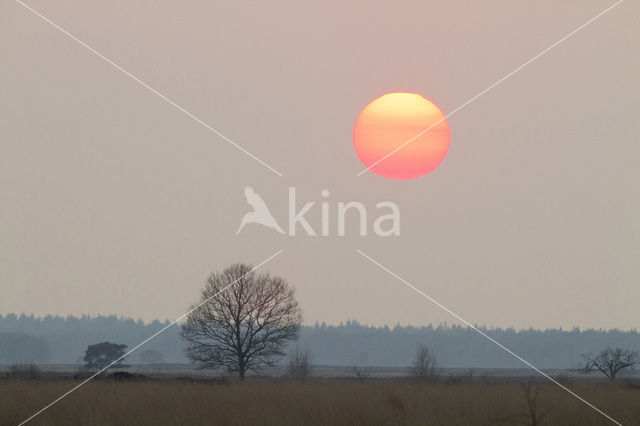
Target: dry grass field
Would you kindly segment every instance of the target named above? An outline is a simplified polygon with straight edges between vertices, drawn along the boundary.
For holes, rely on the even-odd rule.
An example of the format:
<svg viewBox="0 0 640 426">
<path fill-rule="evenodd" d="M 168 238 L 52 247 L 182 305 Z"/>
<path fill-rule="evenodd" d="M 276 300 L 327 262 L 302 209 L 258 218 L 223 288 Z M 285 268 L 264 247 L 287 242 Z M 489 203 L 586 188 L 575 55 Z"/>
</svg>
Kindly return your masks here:
<svg viewBox="0 0 640 426">
<path fill-rule="evenodd" d="M 596 412 L 554 385 L 543 383 L 527 386 L 523 384 L 470 382 L 453 384 L 412 382 L 395 380 L 372 380 L 361 383 L 356 381 L 319 379 L 302 382 L 281 381 L 211 382 L 180 380 L 147 380 L 119 381 L 100 379 L 89 383 L 32 421 L 34 425 L 332 425 L 512 425 L 538 424 L 561 425 L 601 425 L 612 424 Z M 24 380 L 0 379 L 0 425 L 15 425 L 76 384 L 73 379 L 40 379 Z M 579 394 L 625 425 L 640 425 L 640 390 L 623 384 L 618 385 L 578 383 L 570 386 Z"/>
</svg>

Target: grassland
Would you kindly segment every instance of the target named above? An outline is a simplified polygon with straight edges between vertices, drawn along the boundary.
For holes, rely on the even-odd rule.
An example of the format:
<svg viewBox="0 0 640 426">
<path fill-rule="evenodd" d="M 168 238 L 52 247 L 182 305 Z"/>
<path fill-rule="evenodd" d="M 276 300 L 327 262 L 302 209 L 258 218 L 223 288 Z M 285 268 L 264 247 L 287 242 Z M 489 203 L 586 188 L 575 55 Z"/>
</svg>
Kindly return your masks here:
<svg viewBox="0 0 640 426">
<path fill-rule="evenodd" d="M 339 425 L 509 425 L 536 424 L 565 425 L 599 425 L 612 424 L 602 416 L 555 385 L 543 383 L 528 386 L 518 383 L 492 383 L 472 382 L 451 384 L 382 380 L 361 382 L 342 380 L 311 380 L 303 382 L 279 381 L 254 381 L 225 383 L 182 380 L 147 380 L 121 381 L 99 379 L 87 384 L 33 420 L 34 425 Z M 4 425 L 17 424 L 79 382 L 71 379 L 37 379 L 27 380 L 1 379 L 0 384 L 0 423 Z M 623 424 L 640 424 L 640 390 L 627 385 L 591 384 L 572 384 L 575 391 Z"/>
</svg>

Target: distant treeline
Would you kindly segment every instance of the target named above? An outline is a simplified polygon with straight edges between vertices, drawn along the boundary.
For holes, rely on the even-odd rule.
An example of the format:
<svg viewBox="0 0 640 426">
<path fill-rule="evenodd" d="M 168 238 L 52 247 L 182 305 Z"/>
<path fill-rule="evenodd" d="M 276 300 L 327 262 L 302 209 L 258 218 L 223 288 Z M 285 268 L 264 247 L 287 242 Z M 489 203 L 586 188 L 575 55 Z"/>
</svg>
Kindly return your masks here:
<svg viewBox="0 0 640 426">
<path fill-rule="evenodd" d="M 302 327 L 300 339 L 296 345 L 309 349 L 315 364 L 346 366 L 352 365 L 401 367 L 409 365 L 419 345 L 426 345 L 436 353 L 439 365 L 443 367 L 478 368 L 515 368 L 524 367 L 516 359 L 470 328 L 446 325 L 415 327 L 375 327 L 362 325 L 354 320 L 338 326 L 319 324 Z M 19 315 L 10 314 L 5 316 L 0 315 L 0 363 L 81 363 L 87 345 L 105 341 L 128 344 L 130 348 L 170 323 L 158 321 L 148 322 L 113 316 L 74 317 Z M 481 330 L 540 368 L 570 368 L 577 364 L 581 353 L 598 351 L 608 346 L 619 347 L 640 351 L 640 336 L 637 331 L 560 329 L 534 330 L 519 330 L 481 327 Z M 173 326 L 138 350 L 151 349 L 160 353 L 165 363 L 186 363 L 184 344 L 179 335 L 179 327 Z M 125 363 L 135 364 L 140 362 L 139 353 L 130 354 Z"/>
</svg>

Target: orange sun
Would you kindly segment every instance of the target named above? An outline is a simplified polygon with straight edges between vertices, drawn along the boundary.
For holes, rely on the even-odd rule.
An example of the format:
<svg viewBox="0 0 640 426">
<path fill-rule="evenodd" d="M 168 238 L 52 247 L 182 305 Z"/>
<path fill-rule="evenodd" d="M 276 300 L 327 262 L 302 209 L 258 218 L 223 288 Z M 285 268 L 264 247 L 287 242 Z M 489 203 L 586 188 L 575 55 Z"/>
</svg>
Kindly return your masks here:
<svg viewBox="0 0 640 426">
<path fill-rule="evenodd" d="M 417 178 L 434 170 L 442 162 L 448 150 L 450 135 L 449 126 L 441 110 L 434 104 L 420 95 L 413 93 L 396 92 L 384 95 L 374 100 L 365 107 L 357 118 L 353 132 L 353 142 L 356 153 L 361 161 L 371 171 L 381 176 L 393 179 L 402 180 Z M 408 143 L 392 154 L 388 155 L 405 143 Z M 425 129 L 432 128 L 421 134 Z"/>
</svg>

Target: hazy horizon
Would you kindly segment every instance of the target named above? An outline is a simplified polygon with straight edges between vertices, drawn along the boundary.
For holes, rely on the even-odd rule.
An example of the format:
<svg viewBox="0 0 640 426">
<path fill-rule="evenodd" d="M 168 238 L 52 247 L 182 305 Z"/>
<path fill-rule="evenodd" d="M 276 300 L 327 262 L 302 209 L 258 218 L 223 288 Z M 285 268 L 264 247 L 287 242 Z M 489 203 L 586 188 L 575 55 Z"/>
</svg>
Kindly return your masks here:
<svg viewBox="0 0 640 426">
<path fill-rule="evenodd" d="M 307 324 L 323 321 L 334 324 L 351 319 L 373 325 L 456 323 L 455 319 L 355 252 L 358 248 L 471 323 L 499 327 L 635 329 L 640 322 L 640 220 L 639 116 L 640 110 L 639 4 L 626 1 L 449 119 L 452 145 L 437 171 L 411 181 L 394 181 L 369 173 L 356 177 L 363 167 L 352 148 L 352 130 L 357 115 L 369 101 L 392 90 L 420 93 L 448 113 L 612 4 L 608 1 L 514 3 L 501 1 L 428 4 L 415 0 L 400 7 L 363 2 L 315 4 L 272 3 L 215 5 L 198 0 L 189 7 L 180 4 L 30 0 L 29 5 L 281 172 L 282 178 L 209 131 L 18 4 L 6 1 L 0 8 L 0 55 L 6 59 L 0 70 L 0 314 L 113 315 L 145 319 L 175 319 L 195 303 L 209 273 L 235 262 L 258 264 L 282 249 L 282 253 L 260 269 L 285 278 L 295 287 Z M 280 223 L 286 223 L 288 188 L 295 185 L 299 204 L 316 202 L 308 220 L 319 229 L 321 190 L 329 189 L 332 228 L 337 202 L 359 201 L 367 206 L 370 230 L 379 201 L 393 201 L 401 209 L 401 234 L 397 237 L 358 236 L 353 219 L 345 237 L 288 236 L 253 225 L 234 235 L 248 207 L 242 191 L 247 184 L 256 189 Z"/>
<path fill-rule="evenodd" d="M 455 326 L 465 328 L 469 328 L 468 326 L 457 321 L 451 321 L 447 320 L 439 323 L 405 324 L 397 322 L 392 324 L 371 324 L 359 321 L 357 318 L 348 318 L 334 322 L 320 320 L 312 322 L 303 321 L 301 325 L 307 327 L 321 326 L 334 327 L 344 326 L 350 323 L 355 323 L 363 327 L 378 328 L 378 329 L 386 327 L 392 329 L 397 326 L 419 328 L 431 327 L 436 328 L 441 327 L 450 328 Z M 87 317 L 91 319 L 115 317 L 119 320 L 130 320 L 135 322 L 142 321 L 146 326 L 156 321 L 161 323 L 172 322 L 177 318 L 159 318 L 145 319 L 137 317 L 104 313 L 99 313 L 72 315 L 73 314 L 61 315 L 53 314 L 37 315 L 33 313 L 21 312 L 23 313 L 10 312 L 5 313 L 0 313 L 0 318 L 6 318 L 11 315 L 15 315 L 18 318 L 23 315 L 28 317 L 32 316 L 36 319 L 43 319 L 49 316 L 56 318 L 78 318 Z M 611 328 L 583 328 L 577 325 L 566 327 L 563 326 L 539 328 L 530 326 L 520 328 L 509 325 L 498 326 L 490 324 L 473 324 L 473 326 L 482 329 L 490 329 L 524 331 L 532 329 L 536 331 L 540 331 L 559 330 L 568 331 L 576 329 L 583 331 L 596 330 L 629 332 L 638 331 L 638 327 L 634 327 L 627 329 L 613 327 Z M 178 322 L 176 326 L 177 328 L 183 322 Z"/>
<path fill-rule="evenodd" d="M 352 320 L 340 325 L 315 324 L 300 326 L 298 339 L 286 345 L 284 353 L 290 353 L 296 348 L 305 348 L 311 353 L 316 364 L 349 366 L 354 364 L 402 367 L 409 365 L 417 347 L 424 344 L 437 354 L 438 365 L 451 367 L 518 368 L 524 367 L 520 360 L 478 335 L 476 330 L 449 324 L 418 327 L 371 327 Z M 75 363 L 88 345 L 103 342 L 124 344 L 133 349 L 137 344 L 165 327 L 162 322 L 144 324 L 133 320 L 110 317 L 81 318 L 77 317 L 56 318 L 0 317 L 0 364 L 19 361 L 26 362 Z M 544 330 L 479 327 L 481 331 L 496 339 L 538 367 L 547 368 L 571 368 L 586 352 L 597 352 L 607 346 L 624 348 L 630 350 L 640 350 L 639 331 L 558 329 Z M 188 344 L 181 335 L 179 325 L 169 328 L 147 344 L 144 348 L 159 351 L 167 363 L 189 363 L 185 350 Z M 137 358 L 141 351 L 135 351 L 127 358 L 128 362 Z"/>
</svg>

